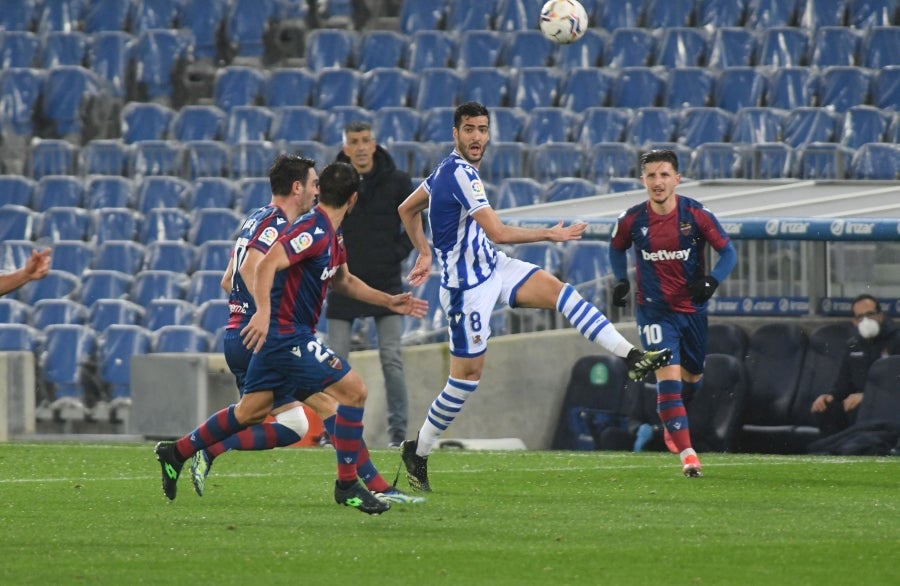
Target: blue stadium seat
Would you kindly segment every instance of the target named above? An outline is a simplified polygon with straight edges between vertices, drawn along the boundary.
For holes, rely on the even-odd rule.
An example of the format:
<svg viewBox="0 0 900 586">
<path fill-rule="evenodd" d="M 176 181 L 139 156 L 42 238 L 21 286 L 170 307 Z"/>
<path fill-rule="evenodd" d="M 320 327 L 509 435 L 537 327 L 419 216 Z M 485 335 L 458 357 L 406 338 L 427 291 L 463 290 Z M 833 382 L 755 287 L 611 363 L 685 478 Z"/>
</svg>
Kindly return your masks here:
<svg viewBox="0 0 900 586">
<path fill-rule="evenodd" d="M 517 141 L 521 139 L 522 135 L 528 115 L 525 111 L 517 107 L 498 107 L 491 109 L 490 114 L 491 121 L 490 126 L 490 136 L 492 141 L 503 142 Z"/>
<path fill-rule="evenodd" d="M 228 240 L 234 237 L 242 219 L 234 210 L 227 208 L 203 208 L 191 211 L 191 224 L 188 234 L 188 241 L 198 246 L 204 242 L 212 240 Z"/>
<path fill-rule="evenodd" d="M 780 142 L 749 144 L 742 153 L 741 174 L 745 179 L 778 179 L 791 177 L 796 163 L 794 148 Z"/>
<path fill-rule="evenodd" d="M 29 30 L 32 26 L 36 17 L 35 0 L 12 0 L 3 2 L 3 9 L 0 13 L 0 31 Z"/>
<path fill-rule="evenodd" d="M 756 54 L 756 64 L 777 67 L 786 67 L 806 65 L 806 57 L 809 52 L 809 36 L 805 30 L 792 27 L 774 27 L 763 30 L 760 34 L 759 43 Z"/>
<path fill-rule="evenodd" d="M 629 27 L 637 27 L 643 15 L 643 0 L 623 0 L 616 2 L 601 2 L 596 15 L 596 21 L 598 25 L 607 30 L 614 30 Z"/>
<path fill-rule="evenodd" d="M 576 114 L 564 108 L 552 107 L 536 107 L 530 111 L 522 132 L 522 139 L 526 144 L 537 145 L 549 142 L 566 142 L 572 139 L 570 135 L 576 127 Z"/>
<path fill-rule="evenodd" d="M 191 275 L 188 289 L 185 299 L 197 306 L 212 299 L 225 299 L 227 296 L 221 286 L 222 269 L 204 271 L 200 270 L 196 271 Z"/>
<path fill-rule="evenodd" d="M 236 184 L 232 180 L 221 177 L 206 177 L 196 179 L 192 184 L 192 188 L 188 193 L 184 203 L 186 209 L 219 208 L 235 208 L 238 197 Z"/>
<path fill-rule="evenodd" d="M 415 31 L 403 31 L 411 35 L 409 46 L 405 61 L 406 68 L 413 72 L 417 73 L 427 68 L 442 67 L 449 67 L 453 57 L 456 53 L 456 42 L 449 32 L 445 31 L 423 29 Z"/>
<path fill-rule="evenodd" d="M 452 136 L 451 133 L 453 126 L 454 107 L 439 107 L 429 109 L 425 111 L 421 122 L 419 140 L 426 142 L 436 143 L 451 140 Z"/>
<path fill-rule="evenodd" d="M 853 153 L 851 149 L 835 143 L 810 143 L 797 149 L 798 159 L 795 177 L 802 179 L 845 179 L 849 175 L 851 158 Z"/>
<path fill-rule="evenodd" d="M 9 204 L 30 207 L 32 204 L 33 195 L 37 184 L 33 179 L 19 175 L 0 175 L 0 206 Z"/>
<path fill-rule="evenodd" d="M 97 301 L 101 299 L 125 299 L 132 285 L 133 279 L 132 275 L 114 270 L 92 269 L 81 274 L 81 288 L 77 295 L 82 304 L 90 308 Z"/>
<path fill-rule="evenodd" d="M 144 270 L 135 275 L 128 294 L 129 300 L 143 307 L 148 307 L 151 301 L 158 299 L 183 299 L 187 290 L 189 279 L 184 273 L 166 270 Z M 149 317 L 145 314 L 145 320 Z"/>
<path fill-rule="evenodd" d="M 710 27 L 714 30 L 724 27 L 734 27 L 743 25 L 747 6 L 747 0 L 700 0 L 696 7 L 696 25 L 699 27 Z"/>
<path fill-rule="evenodd" d="M 415 33 L 417 31 L 437 29 L 442 20 L 443 16 L 445 0 L 419 0 L 415 2 L 402 2 L 399 13 L 399 27 L 401 32 L 408 35 Z"/>
<path fill-rule="evenodd" d="M 578 42 L 560 46 L 557 50 L 556 65 L 567 70 L 585 67 L 599 67 L 604 63 L 605 49 L 609 40 L 608 35 L 605 31 L 594 28 L 589 28 Z"/>
<path fill-rule="evenodd" d="M 11 324 L 16 324 L 16 326 L 27 323 L 31 320 L 32 308 L 24 303 L 10 297 L 2 297 L 0 300 L 0 326 L 0 336 L 13 338 L 14 336 L 5 327 Z M 20 341 L 4 340 L 0 342 L 0 351 L 8 351 L 14 348 L 19 344 L 22 344 L 29 349 L 33 349 L 30 344 Z M 20 334 L 24 333 L 19 331 Z"/>
<path fill-rule="evenodd" d="M 172 121 L 169 135 L 172 139 L 180 141 L 203 140 L 217 140 L 221 138 L 225 124 L 226 114 L 216 106 L 202 105 L 187 105 L 178 110 Z"/>
<path fill-rule="evenodd" d="M 148 302 L 146 311 L 141 325 L 148 330 L 155 331 L 165 326 L 178 325 L 194 325 L 196 307 L 189 302 L 182 299 L 155 298 Z"/>
<path fill-rule="evenodd" d="M 491 202 L 492 206 L 498 210 L 537 204 L 541 202 L 541 198 L 544 190 L 544 186 L 534 179 L 527 177 L 510 177 L 500 181 L 498 190 L 496 200 Z"/>
<path fill-rule="evenodd" d="M 198 327 L 211 334 L 215 334 L 219 329 L 225 325 L 229 317 L 229 302 L 225 299 L 214 299 L 205 302 L 196 308 L 195 317 L 195 325 Z"/>
<path fill-rule="evenodd" d="M 405 107 L 411 103 L 410 97 L 414 92 L 414 88 L 417 82 L 417 78 L 407 71 L 400 68 L 376 68 L 364 73 L 360 80 L 360 102 L 363 107 L 373 111 L 388 107 Z"/>
<path fill-rule="evenodd" d="M 319 139 L 319 129 L 325 115 L 319 110 L 309 106 L 283 106 L 274 110 L 268 137 L 272 142 L 287 141 L 310 141 Z"/>
<path fill-rule="evenodd" d="M 93 210 L 94 218 L 92 232 L 94 240 L 98 245 L 110 240 L 132 240 L 137 237 L 142 217 L 139 213 L 132 209 L 124 207 L 106 207 Z"/>
<path fill-rule="evenodd" d="M 850 107 L 867 103 L 872 75 L 867 69 L 855 67 L 834 66 L 824 68 L 821 73 L 818 100 L 818 106 L 829 107 L 840 113 L 846 112 Z"/>
<path fill-rule="evenodd" d="M 602 310 L 607 307 L 605 295 L 606 288 L 605 283 L 612 270 L 609 263 L 608 242 L 596 240 L 579 240 L 566 243 L 563 249 L 563 263 L 562 276 L 563 280 L 575 286 L 583 298 Z"/>
<path fill-rule="evenodd" d="M 191 181 L 204 177 L 223 177 L 229 174 L 230 150 L 228 144 L 215 140 L 191 140 L 183 143 L 185 150 L 185 160 L 184 177 Z"/>
<path fill-rule="evenodd" d="M 130 56 L 132 61 L 130 71 L 134 73 L 134 80 L 127 93 L 130 100 L 155 101 L 171 105 L 173 97 L 173 72 L 182 67 L 188 56 L 192 54 L 193 36 L 188 30 L 162 29 L 149 29 L 138 33 Z"/>
<path fill-rule="evenodd" d="M 43 212 L 39 230 L 37 234 L 38 239 L 50 241 L 55 243 L 61 240 L 85 240 L 88 236 L 91 225 L 92 217 L 87 209 L 80 207 L 53 207 Z M 54 252 L 54 267 L 56 258 Z"/>
<path fill-rule="evenodd" d="M 32 306 L 42 299 L 58 299 L 77 296 L 79 287 L 83 287 L 82 280 L 79 276 L 57 269 L 51 269 L 47 276 L 39 280 L 29 282 L 15 292 L 15 297 L 20 301 Z"/>
<path fill-rule="evenodd" d="M 358 58 L 358 69 L 363 72 L 382 67 L 401 67 L 408 42 L 407 36 L 396 31 L 384 30 L 369 30 L 362 32 L 359 43 Z"/>
<path fill-rule="evenodd" d="M 62 270 L 77 276 L 89 268 L 93 259 L 95 252 L 93 244 L 85 241 L 68 239 L 55 241 L 52 245 L 52 266 L 58 270 Z"/>
<path fill-rule="evenodd" d="M 234 248 L 234 243 L 230 240 L 210 240 L 204 242 L 197 247 L 197 257 L 196 270 L 224 270 L 230 261 L 232 252 Z"/>
<path fill-rule="evenodd" d="M 184 163 L 184 145 L 176 141 L 166 140 L 140 140 L 133 143 L 128 175 L 136 179 L 140 179 L 146 176 L 180 176 Z"/>
<path fill-rule="evenodd" d="M 34 353 L 38 351 L 43 340 L 43 336 L 41 332 L 31 326 L 20 323 L 4 323 L 0 322 L 0 351 L 29 351 Z"/>
<path fill-rule="evenodd" d="M 284 67 L 271 70 L 267 79 L 264 96 L 265 105 L 271 108 L 276 108 L 286 106 L 306 106 L 310 104 L 316 82 L 315 74 L 305 68 Z"/>
<path fill-rule="evenodd" d="M 711 101 L 715 79 L 713 74 L 708 68 L 694 67 L 680 67 L 669 70 L 663 97 L 663 106 L 671 108 L 700 107 L 708 105 Z"/>
<path fill-rule="evenodd" d="M 256 177 L 251 177 L 242 179 L 238 181 L 238 192 L 240 195 L 238 207 L 239 212 L 246 215 L 253 211 L 270 203 L 272 199 L 271 187 L 268 178 Z"/>
<path fill-rule="evenodd" d="M 596 183 L 605 183 L 612 177 L 622 177 L 635 176 L 637 172 L 638 154 L 633 146 L 621 142 L 599 142 L 586 146 L 584 166 L 584 175 L 590 180 Z"/>
<path fill-rule="evenodd" d="M 829 142 L 834 141 L 837 134 L 838 117 L 825 108 L 801 107 L 789 111 L 782 120 L 782 141 L 792 147 L 796 148 L 812 142 Z"/>
<path fill-rule="evenodd" d="M 756 52 L 756 38 L 750 29 L 739 27 L 725 27 L 714 30 L 710 46 L 708 65 L 713 68 L 722 69 L 729 67 L 736 67 L 749 66 Z"/>
<path fill-rule="evenodd" d="M 500 58 L 500 65 L 516 68 L 539 67 L 549 67 L 555 59 L 558 46 L 544 37 L 542 33 L 537 29 L 513 31 L 509 33 Z"/>
<path fill-rule="evenodd" d="M 865 105 L 851 107 L 847 110 L 839 127 L 838 140 L 841 144 L 850 148 L 856 149 L 866 143 L 884 142 L 891 120 L 890 114 L 872 106 Z"/>
<path fill-rule="evenodd" d="M 228 6 L 228 0 L 184 0 L 179 3 L 176 18 L 176 28 L 184 28 L 192 31 L 195 38 L 194 59 L 210 62 L 215 62 L 219 55 L 218 45 L 219 41 L 219 32 L 224 23 Z"/>
<path fill-rule="evenodd" d="M 611 106 L 618 107 L 637 108 L 655 106 L 659 100 L 664 88 L 664 82 L 661 76 L 653 69 L 649 67 L 623 67 L 614 81 L 611 92 Z"/>
<path fill-rule="evenodd" d="M 71 31 L 50 31 L 42 36 L 40 52 L 40 66 L 45 69 L 49 69 L 59 66 L 80 66 L 84 62 L 87 52 L 88 40 L 83 32 L 69 30 Z"/>
<path fill-rule="evenodd" d="M 604 69 L 597 67 L 582 67 L 568 70 L 562 79 L 559 95 L 559 105 L 574 112 L 583 112 L 593 107 L 601 106 L 606 103 L 609 94 L 612 88 L 614 76 Z"/>
<path fill-rule="evenodd" d="M 799 26 L 815 31 L 823 27 L 844 26 L 846 22 L 847 5 L 849 4 L 849 0 L 805 0 L 801 5 L 802 8 L 799 12 Z"/>
<path fill-rule="evenodd" d="M 740 109 L 735 115 L 734 124 L 731 134 L 731 141 L 738 143 L 750 143 L 750 144 L 781 141 L 782 131 L 782 119 L 783 113 L 774 109 L 762 107 L 746 107 Z"/>
<path fill-rule="evenodd" d="M 34 114 L 43 89 L 44 73 L 36 69 L 19 68 L 0 71 L 0 124 L 4 128 L 3 147 L 6 170 L 20 173 L 24 170 L 25 156 L 15 151 L 24 151 L 35 130 Z"/>
<path fill-rule="evenodd" d="M 867 143 L 860 146 L 853 155 L 851 162 L 850 176 L 855 179 L 861 179 L 896 180 L 900 179 L 900 145 L 884 143 Z"/>
<path fill-rule="evenodd" d="M 33 32 L 21 30 L 7 30 L 0 32 L 0 60 L 3 70 L 14 68 L 30 68 L 38 65 L 40 38 Z"/>
<path fill-rule="evenodd" d="M 766 95 L 766 106 L 790 110 L 796 108 L 813 105 L 817 94 L 818 79 L 811 68 L 805 67 L 783 67 L 775 70 L 769 80 Z"/>
<path fill-rule="evenodd" d="M 268 141 L 244 141 L 232 145 L 230 149 L 230 170 L 232 179 L 241 179 L 247 177 L 268 177 L 268 171 L 279 151 L 276 145 Z"/>
<path fill-rule="evenodd" d="M 420 177 L 425 176 L 433 170 L 435 163 L 435 153 L 433 147 L 430 143 L 425 143 L 417 141 L 395 141 L 386 147 L 393 159 L 398 169 L 407 172 L 412 177 Z"/>
<path fill-rule="evenodd" d="M 710 107 L 688 107 L 680 111 L 677 134 L 679 140 L 689 147 L 694 148 L 705 142 L 724 142 L 728 140 L 734 117 L 728 112 L 720 108 Z"/>
<path fill-rule="evenodd" d="M 352 31 L 337 29 L 314 29 L 306 36 L 306 45 L 307 65 L 312 71 L 317 72 L 327 69 L 350 67 L 353 63 L 355 37 Z"/>
<path fill-rule="evenodd" d="M 292 141 L 283 143 L 282 148 L 287 152 L 301 155 L 323 164 L 323 165 L 334 160 L 340 150 L 339 146 L 329 146 L 317 141 Z M 264 179 L 265 184 L 268 185 L 268 179 L 259 175 L 258 179 Z M 268 192 L 265 197 L 270 197 L 272 192 Z M 337 138 L 337 143 L 341 140 Z"/>
<path fill-rule="evenodd" d="M 445 3 L 446 9 L 444 27 L 448 30 L 490 29 L 490 19 L 495 9 L 496 0 L 456 0 L 450 3 Z"/>
<path fill-rule="evenodd" d="M 682 27 L 690 25 L 693 18 L 694 8 L 694 2 L 673 2 L 670 0 L 644 0 L 644 26 L 651 29 Z"/>
<path fill-rule="evenodd" d="M 7 240 L 31 240 L 35 232 L 38 225 L 39 213 L 33 211 L 27 207 L 11 204 L 0 206 L 0 242 Z M 10 267 L 9 270 L 14 270 L 21 264 L 14 267 Z"/>
<path fill-rule="evenodd" d="M 161 240 L 181 240 L 185 239 L 189 225 L 189 216 L 185 211 L 175 208 L 155 208 L 146 213 L 141 230 L 140 242 L 147 244 Z"/>
<path fill-rule="evenodd" d="M 156 270 L 189 273 L 194 270 L 196 252 L 192 244 L 181 241 L 166 240 L 154 242 L 146 246 L 144 257 L 143 270 Z"/>
<path fill-rule="evenodd" d="M 629 144 L 641 146 L 651 142 L 667 142 L 672 140 L 677 126 L 677 115 L 674 110 L 660 107 L 643 107 L 635 110 L 626 130 L 625 139 Z"/>
<path fill-rule="evenodd" d="M 83 325 L 87 322 L 88 312 L 87 308 L 80 303 L 69 299 L 42 299 L 34 303 L 32 310 L 32 318 L 31 325 L 42 331 L 49 326 L 59 324 L 76 324 Z"/>
<path fill-rule="evenodd" d="M 560 177 L 550 181 L 545 188 L 542 198 L 542 202 L 556 202 L 597 195 L 601 192 L 596 183 L 580 177 Z"/>
<path fill-rule="evenodd" d="M 112 401 L 129 399 L 131 395 L 131 363 L 134 356 L 150 353 L 152 346 L 152 334 L 147 330 L 137 325 L 131 324 L 116 324 L 109 327 L 101 333 L 101 343 L 98 350 L 98 363 L 100 379 L 110 386 Z"/>
<path fill-rule="evenodd" d="M 632 113 L 629 109 L 601 107 L 590 107 L 582 113 L 580 130 L 578 136 L 578 141 L 586 147 L 602 142 L 618 142 L 623 140 L 626 127 Z"/>
<path fill-rule="evenodd" d="M 235 0 L 229 4 L 225 22 L 224 34 L 231 56 L 260 61 L 264 54 L 264 37 L 269 29 L 269 24 L 276 15 L 276 0 Z"/>
<path fill-rule="evenodd" d="M 455 106 L 461 83 L 461 77 L 455 70 L 443 67 L 438 68 L 427 68 L 417 73 L 419 79 L 417 87 L 413 88 L 415 107 L 424 113 L 434 108 Z"/>
<path fill-rule="evenodd" d="M 72 175 L 76 173 L 76 166 L 78 149 L 71 143 L 65 140 L 57 139 L 42 139 L 36 138 L 32 140 L 28 160 L 28 174 L 35 179 L 40 179 L 45 176 L 56 175 Z"/>
<path fill-rule="evenodd" d="M 235 106 L 252 106 L 262 103 L 267 81 L 266 73 L 254 67 L 233 65 L 217 69 L 214 80 L 214 90 L 213 103 L 228 115 Z"/>
<path fill-rule="evenodd" d="M 464 71 L 459 93 L 459 101 L 476 101 L 480 102 L 489 108 L 504 106 L 509 96 L 509 72 L 495 68 L 474 68 Z"/>
<path fill-rule="evenodd" d="M 649 29 L 637 28 L 618 28 L 612 31 L 605 53 L 605 66 L 619 68 L 643 66 L 649 65 L 656 50 L 656 40 Z"/>
<path fill-rule="evenodd" d="M 736 112 L 742 108 L 749 107 L 761 106 L 763 97 L 767 88 L 767 81 L 764 75 L 752 67 L 737 66 L 725 68 L 719 73 L 714 92 L 714 105 L 731 112 Z"/>
<path fill-rule="evenodd" d="M 175 115 L 175 111 L 168 107 L 157 103 L 129 102 L 122 108 L 121 119 L 122 140 L 127 144 L 132 144 L 138 141 L 149 140 L 162 140 L 168 138 L 168 132 L 172 121 Z"/>
<path fill-rule="evenodd" d="M 83 410 L 85 395 L 84 383 L 89 379 L 97 348 L 97 335 L 89 326 L 73 324 L 59 324 L 48 327 L 44 332 L 44 350 L 41 354 L 39 362 L 44 380 L 52 387 L 55 400 L 51 407 L 56 408 L 65 404 Z M 72 401 L 71 403 L 64 403 L 61 399 Z"/>
<path fill-rule="evenodd" d="M 857 0 L 849 3 L 848 12 L 848 25 L 863 30 L 867 30 L 877 26 L 889 26 L 896 22 L 896 14 L 898 9 L 897 0 Z"/>
<path fill-rule="evenodd" d="M 861 33 L 848 27 L 840 26 L 824 26 L 815 31 L 810 55 L 808 60 L 810 65 L 821 67 L 841 65 L 846 66 L 857 65 L 856 59 L 861 43 Z"/>
<path fill-rule="evenodd" d="M 145 246 L 133 240 L 110 240 L 98 244 L 92 261 L 91 268 L 97 270 L 117 271 L 129 275 L 135 274 L 143 268 L 146 250 Z"/>
<path fill-rule="evenodd" d="M 883 109 L 895 109 L 900 102 L 900 65 L 895 66 L 887 66 L 881 69 L 876 72 L 871 84 L 872 102 L 876 107 Z"/>
<path fill-rule="evenodd" d="M 35 211 L 43 212 L 53 207 L 61 206 L 70 207 L 80 207 L 84 205 L 84 187 L 80 177 L 67 175 L 46 175 L 39 180 L 36 187 L 33 200 L 33 207 Z"/>
<path fill-rule="evenodd" d="M 763 30 L 767 28 L 796 25 L 799 9 L 799 0 L 749 0 L 747 11 L 747 20 L 746 25 L 753 30 Z"/>
<path fill-rule="evenodd" d="M 476 29 L 469 29 L 461 33 L 455 60 L 456 67 L 462 70 L 474 67 L 495 67 L 500 65 L 503 49 L 507 39 L 507 35 L 494 30 Z"/>
<path fill-rule="evenodd" d="M 85 204 L 88 209 L 94 209 L 106 207 L 121 207 L 125 208 L 134 206 L 134 181 L 128 178 L 117 176 L 88 176 L 85 182 Z"/>
<path fill-rule="evenodd" d="M 688 171 L 691 178 L 698 179 L 726 179 L 737 178 L 739 173 L 741 157 L 740 150 L 734 145 L 730 143 L 705 143 L 697 147 L 694 151 Z"/>
<path fill-rule="evenodd" d="M 343 129 L 348 122 L 353 121 L 363 121 L 371 124 L 374 123 L 374 118 L 373 113 L 366 109 L 358 106 L 335 106 L 325 115 L 320 128 L 320 142 L 326 145 L 339 145 L 342 141 L 342 135 Z"/>
<path fill-rule="evenodd" d="M 511 105 L 530 112 L 534 108 L 555 106 L 559 92 L 561 76 L 556 68 L 544 67 L 524 67 L 511 72 L 509 88 Z"/>
<path fill-rule="evenodd" d="M 895 26 L 879 26 L 873 27 L 866 32 L 861 49 L 860 64 L 868 68 L 875 70 L 894 65 L 900 65 L 900 26 L 895 25 L 898 21 L 894 20 Z"/>
<path fill-rule="evenodd" d="M 130 8 L 128 18 L 132 32 L 136 34 L 151 29 L 164 29 L 173 28 L 177 14 L 179 0 L 138 0 L 130 3 Z"/>
<path fill-rule="evenodd" d="M 209 351 L 210 345 L 210 335 L 198 327 L 190 325 L 169 325 L 161 328 L 155 332 L 152 352 L 159 353 L 205 353 Z"/>
<path fill-rule="evenodd" d="M 0 239 L 0 269 L 4 272 L 9 272 L 14 271 L 24 265 L 37 246 L 31 239 L 12 238 Z M 4 212 L 10 211 L 13 208 L 7 207 Z"/>
<path fill-rule="evenodd" d="M 503 32 L 528 29 L 534 27 L 534 19 L 531 8 L 528 4 L 527 0 L 498 0 L 495 6 L 493 15 L 494 29 Z"/>
<path fill-rule="evenodd" d="M 528 145 L 521 142 L 497 142 L 490 145 L 491 155 L 483 160 L 480 170 L 480 175 L 484 181 L 495 183 L 507 178 L 526 175 L 527 156 L 529 151 Z M 436 162 L 443 158 L 447 154 L 439 152 L 436 157 Z"/>
<path fill-rule="evenodd" d="M 318 72 L 315 89 L 312 98 L 312 105 L 323 110 L 329 110 L 337 106 L 355 106 L 358 102 L 361 89 L 361 75 L 353 69 L 325 69 Z"/>
<path fill-rule="evenodd" d="M 82 175 L 105 175 L 120 176 L 126 173 L 131 155 L 129 147 L 119 139 L 94 139 L 82 146 L 79 153 L 79 165 Z"/>
<path fill-rule="evenodd" d="M 154 176 L 145 178 L 137 184 L 136 193 L 136 210 L 144 214 L 155 208 L 181 208 L 188 197 L 191 190 L 191 184 L 185 180 L 177 177 L 165 176 Z"/>
<path fill-rule="evenodd" d="M 418 135 L 420 120 L 420 115 L 417 110 L 405 107 L 386 107 L 374 111 L 373 132 L 379 143 L 383 145 L 388 145 L 396 141 L 414 141 Z"/>
<path fill-rule="evenodd" d="M 670 68 L 679 67 L 693 67 L 706 63 L 709 42 L 707 33 L 702 29 L 683 26 L 665 28 L 661 40 L 656 49 L 654 64 Z M 680 3 L 669 3 L 677 6 Z"/>
<path fill-rule="evenodd" d="M 90 36 L 87 51 L 86 66 L 95 73 L 104 91 L 109 93 L 116 98 L 123 99 L 126 94 L 128 68 L 131 58 L 131 44 L 132 36 L 120 29 L 97 32 Z M 120 3 L 119 0 L 110 0 L 114 3 Z"/>
<path fill-rule="evenodd" d="M 543 183 L 561 177 L 571 177 L 580 176 L 583 167 L 584 153 L 580 146 L 574 143 L 566 142 L 551 142 L 532 147 L 528 165 L 530 171 L 528 175 Z"/>
</svg>

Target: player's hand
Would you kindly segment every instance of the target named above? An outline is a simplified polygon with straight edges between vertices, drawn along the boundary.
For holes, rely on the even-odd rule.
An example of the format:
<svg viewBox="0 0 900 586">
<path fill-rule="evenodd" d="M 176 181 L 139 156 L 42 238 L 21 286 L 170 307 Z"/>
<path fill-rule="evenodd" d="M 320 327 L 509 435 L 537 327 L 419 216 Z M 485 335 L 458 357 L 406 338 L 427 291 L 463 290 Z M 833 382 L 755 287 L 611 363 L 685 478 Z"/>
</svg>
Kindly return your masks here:
<svg viewBox="0 0 900 586">
<path fill-rule="evenodd" d="M 846 397 L 843 402 L 843 408 L 845 412 L 849 412 L 859 407 L 859 406 L 863 399 L 863 393 L 852 393 Z"/>
<path fill-rule="evenodd" d="M 709 300 L 717 288 L 719 284 L 717 279 L 710 275 L 707 275 L 688 285 L 687 288 L 691 296 L 692 302 L 699 304 L 704 303 Z"/>
<path fill-rule="evenodd" d="M 620 307 L 625 307 L 627 303 L 627 296 L 630 290 L 630 282 L 626 279 L 621 279 L 616 284 L 613 291 L 613 297 L 612 301 L 613 305 Z"/>
<path fill-rule="evenodd" d="M 553 242 L 562 242 L 581 239 L 581 237 L 587 228 L 587 224 L 584 222 L 577 222 L 568 226 L 564 226 L 564 221 L 560 221 L 557 225 L 550 229 L 550 233 L 547 240 Z"/>
<path fill-rule="evenodd" d="M 244 346 L 256 353 L 262 348 L 266 340 L 269 327 L 269 316 L 261 314 L 258 310 L 251 318 L 247 326 L 242 329 L 240 333 Z"/>
<path fill-rule="evenodd" d="M 415 287 L 424 283 L 428 278 L 431 272 L 432 259 L 430 255 L 424 255 L 420 254 L 416 260 L 414 266 L 407 276 L 407 280 L 411 286 Z"/>
<path fill-rule="evenodd" d="M 834 398 L 831 394 L 822 394 L 815 399 L 812 404 L 811 409 L 811 413 L 817 413 L 824 412 L 827 408 L 828 404 L 832 402 Z"/>
<path fill-rule="evenodd" d="M 391 302 L 389 308 L 396 313 L 413 317 L 420 318 L 426 315 L 428 308 L 428 301 L 423 299 L 413 297 L 410 292 L 404 293 L 392 296 Z"/>
<path fill-rule="evenodd" d="M 34 249 L 30 257 L 23 268 L 26 276 L 30 280 L 37 280 L 46 277 L 50 270 L 51 251 L 48 247 L 40 251 Z"/>
</svg>

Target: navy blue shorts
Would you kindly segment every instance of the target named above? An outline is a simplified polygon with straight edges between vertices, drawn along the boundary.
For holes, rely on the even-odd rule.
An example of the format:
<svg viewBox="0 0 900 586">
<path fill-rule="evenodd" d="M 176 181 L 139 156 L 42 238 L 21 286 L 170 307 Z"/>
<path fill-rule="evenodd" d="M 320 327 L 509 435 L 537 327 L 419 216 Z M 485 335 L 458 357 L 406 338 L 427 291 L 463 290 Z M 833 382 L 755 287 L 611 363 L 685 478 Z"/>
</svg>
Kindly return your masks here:
<svg viewBox="0 0 900 586">
<path fill-rule="evenodd" d="M 671 349 L 673 356 L 670 364 L 678 364 L 692 374 L 702 374 L 704 370 L 706 351 L 708 324 L 708 317 L 705 311 L 691 314 L 674 312 L 645 305 L 638 305 L 636 309 L 636 321 L 644 348 L 648 350 Z"/>
</svg>

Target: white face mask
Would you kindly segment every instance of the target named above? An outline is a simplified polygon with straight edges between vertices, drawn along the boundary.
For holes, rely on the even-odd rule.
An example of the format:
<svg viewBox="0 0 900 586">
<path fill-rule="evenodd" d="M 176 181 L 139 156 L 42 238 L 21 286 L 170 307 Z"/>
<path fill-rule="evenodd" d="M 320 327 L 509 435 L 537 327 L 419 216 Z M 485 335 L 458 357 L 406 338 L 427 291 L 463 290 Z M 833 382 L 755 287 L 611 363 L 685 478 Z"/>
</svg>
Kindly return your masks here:
<svg viewBox="0 0 900 586">
<path fill-rule="evenodd" d="M 879 322 L 869 317 L 864 317 L 858 322 L 857 328 L 861 336 L 866 339 L 871 339 L 877 336 L 880 331 L 880 326 Z"/>
</svg>

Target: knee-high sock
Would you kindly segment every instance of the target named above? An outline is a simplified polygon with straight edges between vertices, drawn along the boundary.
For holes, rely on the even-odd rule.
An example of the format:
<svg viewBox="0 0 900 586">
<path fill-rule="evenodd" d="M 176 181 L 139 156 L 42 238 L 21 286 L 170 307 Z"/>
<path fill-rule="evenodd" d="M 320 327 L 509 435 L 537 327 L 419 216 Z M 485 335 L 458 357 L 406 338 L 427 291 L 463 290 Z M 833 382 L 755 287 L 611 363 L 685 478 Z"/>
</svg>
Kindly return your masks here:
<svg viewBox="0 0 900 586">
<path fill-rule="evenodd" d="M 600 345 L 617 356 L 625 357 L 633 347 L 621 334 L 603 313 L 579 294 L 571 284 L 566 283 L 562 289 L 556 303 L 557 310 L 587 339 Z"/>
<path fill-rule="evenodd" d="M 292 445 L 302 439 L 294 430 L 278 422 L 266 422 L 248 427 L 236 433 L 213 445 L 206 448 L 207 453 L 212 459 L 229 450 L 265 450 Z"/>
<path fill-rule="evenodd" d="M 359 450 L 357 460 L 357 473 L 369 490 L 380 492 L 392 487 L 381 475 L 372 461 L 364 439 L 360 439 Z M 334 437 L 335 431 L 335 422 L 336 416 L 333 415 L 323 420 L 323 426 L 330 436 Z"/>
<path fill-rule="evenodd" d="M 186 460 L 199 450 L 206 448 L 238 432 L 246 427 L 238 422 L 234 414 L 235 405 L 231 405 L 215 413 L 193 431 L 176 442 L 175 447 L 176 455 Z"/>
<path fill-rule="evenodd" d="M 339 481 L 352 483 L 357 481 L 357 467 L 358 455 L 363 433 L 363 408 L 344 405 L 338 405 L 335 421 L 334 432 L 332 436 L 332 442 L 336 451 L 337 459 L 337 475 Z"/>
<path fill-rule="evenodd" d="M 663 424 L 670 435 L 679 453 L 691 448 L 691 442 L 687 414 L 681 398 L 682 382 L 678 380 L 662 380 L 657 383 L 657 409 Z"/>
<path fill-rule="evenodd" d="M 461 410 L 466 400 L 477 388 L 479 381 L 470 381 L 455 379 L 449 376 L 447 384 L 431 405 L 427 417 L 418 434 L 416 454 L 425 457 L 430 453 L 436 441 L 452 423 Z"/>
</svg>

